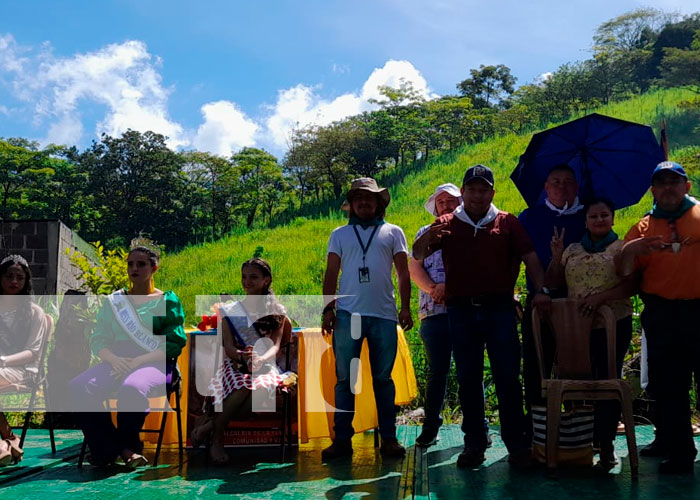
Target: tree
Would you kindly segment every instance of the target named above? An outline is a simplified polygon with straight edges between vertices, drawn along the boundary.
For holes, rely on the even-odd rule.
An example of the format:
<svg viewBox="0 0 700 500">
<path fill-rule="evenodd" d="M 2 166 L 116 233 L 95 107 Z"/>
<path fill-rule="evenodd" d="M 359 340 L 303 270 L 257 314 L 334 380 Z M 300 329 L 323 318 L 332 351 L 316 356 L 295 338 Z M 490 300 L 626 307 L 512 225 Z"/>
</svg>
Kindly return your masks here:
<svg viewBox="0 0 700 500">
<path fill-rule="evenodd" d="M 307 195 L 315 191 L 315 183 L 316 177 L 311 161 L 313 142 L 315 138 L 313 128 L 295 128 L 291 133 L 289 138 L 288 149 L 283 160 L 283 170 L 293 188 L 297 192 L 299 201 L 299 208 L 302 208 Z"/>
<path fill-rule="evenodd" d="M 446 147 L 451 150 L 459 146 L 472 140 L 473 125 L 471 112 L 473 108 L 471 100 L 467 97 L 446 96 L 441 98 L 430 101 L 426 104 L 429 115 L 428 121 L 436 135 L 436 143 L 437 147 Z"/>
<path fill-rule="evenodd" d="M 665 49 L 668 48 L 687 49 L 691 47 L 697 30 L 700 29 L 700 13 L 695 13 L 684 18 L 677 22 L 667 24 L 659 33 L 652 47 L 652 55 L 648 64 L 653 68 L 652 78 L 660 80 L 663 76 L 660 71 L 663 58 L 666 54 Z"/>
<path fill-rule="evenodd" d="M 668 13 L 656 8 L 640 8 L 623 14 L 603 23 L 596 29 L 593 40 L 595 50 L 611 49 L 615 51 L 630 51 L 643 45 L 649 38 L 649 33 L 657 33 L 667 24 L 677 19 L 678 14 Z"/>
<path fill-rule="evenodd" d="M 192 225 L 192 207 L 185 204 L 184 200 L 188 200 L 188 179 L 182 170 L 183 159 L 167 147 L 164 136 L 151 132 L 144 133 L 129 130 L 120 137 L 113 137 L 103 134 L 99 142 L 94 142 L 79 158 L 81 167 L 87 173 L 89 182 L 87 191 L 92 194 L 94 207 L 100 212 L 101 223 L 97 234 L 83 235 L 89 239 L 104 241 L 112 240 L 126 242 L 143 231 L 161 244 L 177 246 L 187 243 L 181 228 Z"/>
<path fill-rule="evenodd" d="M 216 238 L 231 231 L 232 224 L 234 199 L 233 198 L 238 182 L 236 171 L 231 162 L 227 159 L 210 153 L 192 151 L 181 153 L 184 164 L 184 168 L 192 184 L 191 189 L 195 191 L 197 204 L 203 218 L 208 219 L 211 225 L 211 237 Z"/>
<path fill-rule="evenodd" d="M 595 77 L 592 82 L 597 82 L 597 92 L 601 95 L 601 102 L 607 102 L 616 94 L 631 91 L 646 91 L 657 72 L 653 60 L 653 46 L 664 27 L 678 18 L 676 14 L 667 13 L 659 9 L 649 8 L 641 8 L 623 14 L 603 23 L 596 29 L 593 39 L 593 59 L 590 63 Z"/>
<path fill-rule="evenodd" d="M 391 130 L 391 139 L 396 145 L 396 150 L 395 164 L 401 163 L 404 168 L 406 163 L 406 154 L 413 153 L 414 159 L 421 140 L 421 129 L 425 124 L 422 111 L 425 100 L 419 91 L 415 89 L 410 81 L 401 78 L 400 86 L 396 88 L 385 86 L 379 86 L 378 89 L 383 98 L 377 99 L 370 99 L 369 102 L 379 105 L 382 111 L 386 111 L 386 116 L 390 118 L 390 123 L 386 123 L 386 130 Z"/>
<path fill-rule="evenodd" d="M 476 108 L 493 107 L 505 107 L 505 99 L 511 95 L 514 91 L 515 84 L 517 79 L 511 75 L 510 69 L 504 65 L 501 64 L 497 65 L 480 65 L 479 69 L 470 69 L 470 77 L 457 84 L 457 88 L 462 96 L 469 97 Z"/>
<path fill-rule="evenodd" d="M 664 48 L 664 56 L 662 60 L 661 67 L 662 83 L 667 87 L 682 86 L 688 88 L 696 93 L 700 94 L 700 29 L 698 29 L 690 48 L 686 49 L 682 49 L 671 47 Z"/>
<path fill-rule="evenodd" d="M 9 208 L 12 200 L 19 206 L 22 200 L 22 194 L 34 183 L 39 182 L 54 174 L 49 155 L 52 149 L 38 151 L 38 144 L 21 138 L 11 138 L 7 140 L 0 139 L 0 215 L 3 221 L 7 220 L 11 215 L 16 216 L 21 215 L 17 212 L 11 214 Z"/>
<path fill-rule="evenodd" d="M 560 121 L 568 118 L 574 113 L 585 108 L 587 104 L 585 97 L 589 88 L 590 72 L 583 63 L 570 63 L 563 65 L 546 80 L 544 84 L 544 91 L 542 95 L 543 99 L 549 101 L 553 114 L 549 117 L 550 121 Z"/>
<path fill-rule="evenodd" d="M 242 215 L 248 228 L 252 227 L 258 212 L 259 207 L 264 203 L 270 215 L 277 204 L 282 198 L 286 189 L 282 169 L 274 156 L 262 150 L 255 148 L 244 148 L 230 158 L 235 170 L 235 174 L 239 181 L 236 197 L 235 210 Z"/>
</svg>

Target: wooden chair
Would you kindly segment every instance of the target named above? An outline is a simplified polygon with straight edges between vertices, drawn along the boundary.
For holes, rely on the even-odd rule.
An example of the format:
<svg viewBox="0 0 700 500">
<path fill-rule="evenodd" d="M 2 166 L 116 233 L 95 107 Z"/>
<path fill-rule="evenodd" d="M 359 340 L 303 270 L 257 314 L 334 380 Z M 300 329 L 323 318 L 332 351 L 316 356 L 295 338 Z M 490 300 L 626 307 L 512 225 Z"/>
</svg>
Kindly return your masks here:
<svg viewBox="0 0 700 500">
<path fill-rule="evenodd" d="M 56 454 L 56 449 L 52 416 L 45 401 L 43 406 L 37 406 L 37 396 L 40 390 L 45 400 L 48 391 L 46 373 L 46 357 L 52 334 L 54 321 L 50 315 L 45 314 L 45 332 L 39 352 L 40 357 L 38 367 L 38 373 L 36 378 L 25 383 L 6 386 L 0 389 L 0 396 L 9 395 L 29 395 L 29 402 L 27 406 L 19 405 L 14 406 L 2 405 L 2 411 L 25 411 L 25 416 L 21 433 L 19 446 L 23 447 L 26 436 L 33 413 L 40 411 L 44 411 L 49 431 L 52 454 Z M 12 429 L 18 429 L 21 427 L 17 426 Z"/>
<path fill-rule="evenodd" d="M 247 424 L 244 429 L 255 431 L 280 429 L 280 462 L 285 462 L 286 452 L 291 452 L 294 443 L 293 438 L 293 412 L 296 407 L 293 403 L 292 392 L 296 396 L 295 389 L 299 380 L 295 380 L 286 390 L 278 389 L 278 393 L 282 401 L 282 409 L 271 415 L 267 414 L 253 413 L 251 417 L 262 424 L 252 426 Z M 280 348 L 284 357 L 284 370 L 296 371 L 295 358 L 298 358 L 298 347 L 299 343 L 298 334 L 293 331 L 291 323 L 287 321 L 284 327 Z M 222 347 L 220 343 L 217 343 L 214 359 L 219 359 Z M 237 418 L 229 421 L 229 426 L 236 427 Z M 205 450 L 208 456 L 208 450 L 205 446 Z M 279 413 L 279 420 L 276 419 Z"/>
<path fill-rule="evenodd" d="M 184 448 L 182 428 L 182 418 L 180 401 L 182 394 L 182 380 L 178 373 L 176 380 L 166 387 L 166 398 L 169 403 L 173 394 L 175 395 L 175 403 L 173 408 L 177 422 L 179 462 L 181 466 L 183 461 L 183 452 Z M 153 433 L 158 434 L 158 438 L 155 455 L 152 466 L 157 467 L 161 450 L 168 414 L 169 412 L 163 408 L 160 425 L 158 429 L 143 427 L 140 432 L 145 433 Z M 83 439 L 81 450 L 78 461 L 78 467 L 82 467 L 87 449 L 87 441 Z M 106 408 L 112 408 L 114 400 L 109 400 L 105 401 Z M 115 406 L 114 411 L 117 411 Z"/>
<path fill-rule="evenodd" d="M 554 377 L 550 379 L 550 373 L 545 373 L 541 334 L 541 320 L 538 310 L 533 310 L 533 331 L 542 383 L 542 395 L 547 401 L 547 442 L 546 446 L 547 464 L 550 473 L 555 473 L 558 460 L 559 427 L 562 403 L 566 401 L 618 400 L 621 404 L 631 467 L 632 477 L 636 479 L 638 475 L 638 459 L 632 408 L 632 395 L 630 386 L 624 381 L 617 378 L 615 366 L 616 354 L 616 322 L 611 309 L 606 305 L 601 305 L 594 315 L 584 316 L 578 312 L 579 301 L 572 299 L 554 299 L 552 303 L 552 309 L 546 320 L 552 328 L 556 350 Z M 594 316 L 603 318 L 607 335 L 608 380 L 593 380 L 590 356 L 590 334 Z"/>
</svg>

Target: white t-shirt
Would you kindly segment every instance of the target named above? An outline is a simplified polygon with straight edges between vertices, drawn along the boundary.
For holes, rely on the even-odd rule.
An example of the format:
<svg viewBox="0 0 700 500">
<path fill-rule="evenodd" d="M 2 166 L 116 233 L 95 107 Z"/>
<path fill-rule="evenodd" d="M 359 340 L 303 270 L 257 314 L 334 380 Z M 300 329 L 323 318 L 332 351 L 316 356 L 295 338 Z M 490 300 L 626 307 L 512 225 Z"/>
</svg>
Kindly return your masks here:
<svg viewBox="0 0 700 500">
<path fill-rule="evenodd" d="M 328 253 L 336 253 L 341 259 L 341 271 L 338 295 L 346 297 L 338 297 L 337 308 L 352 313 L 359 313 L 363 315 L 389 319 L 393 321 L 397 320 L 396 302 L 392 278 L 393 256 L 401 252 L 408 254 L 408 247 L 404 233 L 400 227 L 386 222 L 379 226 L 370 245 L 365 258 L 366 267 L 369 268 L 369 282 L 360 282 L 359 269 L 363 267 L 363 252 L 352 227 L 356 227 L 362 242 L 366 246 L 375 226 L 364 229 L 360 226 L 345 225 L 337 228 L 332 232 L 328 246 Z"/>
</svg>

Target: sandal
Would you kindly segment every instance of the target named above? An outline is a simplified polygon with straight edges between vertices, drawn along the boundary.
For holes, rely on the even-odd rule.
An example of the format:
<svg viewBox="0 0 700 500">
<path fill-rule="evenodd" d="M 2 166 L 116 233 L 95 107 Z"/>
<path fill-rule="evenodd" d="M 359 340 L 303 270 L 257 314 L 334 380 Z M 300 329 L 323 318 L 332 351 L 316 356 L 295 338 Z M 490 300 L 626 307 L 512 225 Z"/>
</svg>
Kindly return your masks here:
<svg viewBox="0 0 700 500">
<path fill-rule="evenodd" d="M 128 468 L 133 469 L 144 466 L 148 464 L 148 460 L 142 455 L 134 453 L 126 460 L 125 459 L 125 464 Z"/>
<path fill-rule="evenodd" d="M 8 445 L 11 453 L 12 459 L 16 462 L 20 462 L 22 459 L 24 454 L 24 450 L 19 447 L 20 438 L 13 434 L 11 437 L 4 440 Z"/>
<path fill-rule="evenodd" d="M 209 458 L 212 464 L 212 465 L 219 466 L 226 465 L 229 460 L 229 456 L 222 444 L 218 444 L 216 445 L 212 445 L 209 449 Z M 215 454 L 221 452 L 220 456 Z"/>
<path fill-rule="evenodd" d="M 199 423 L 194 427 L 190 434 L 190 438 L 193 449 L 196 449 L 203 445 L 206 447 L 209 446 L 214 428 L 214 418 L 207 416 Z"/>
<path fill-rule="evenodd" d="M 9 465 L 13 459 L 10 445 L 7 439 L 0 441 L 0 449 L 3 443 L 5 445 L 4 449 L 0 450 L 0 467 L 3 467 Z"/>
</svg>

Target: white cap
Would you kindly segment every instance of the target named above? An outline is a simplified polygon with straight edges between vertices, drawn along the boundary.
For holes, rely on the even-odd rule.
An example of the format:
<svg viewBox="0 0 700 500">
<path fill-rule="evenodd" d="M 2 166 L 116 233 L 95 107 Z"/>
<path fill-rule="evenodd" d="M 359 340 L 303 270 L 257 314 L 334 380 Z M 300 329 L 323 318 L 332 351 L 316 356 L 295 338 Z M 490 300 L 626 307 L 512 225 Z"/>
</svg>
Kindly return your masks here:
<svg viewBox="0 0 700 500">
<path fill-rule="evenodd" d="M 459 199 L 459 203 L 463 202 L 460 189 L 455 185 L 451 183 L 447 183 L 437 186 L 434 193 L 429 197 L 427 201 L 424 205 L 425 209 L 433 216 L 437 216 L 435 205 L 435 201 L 437 197 L 440 193 L 445 192 Z"/>
</svg>

